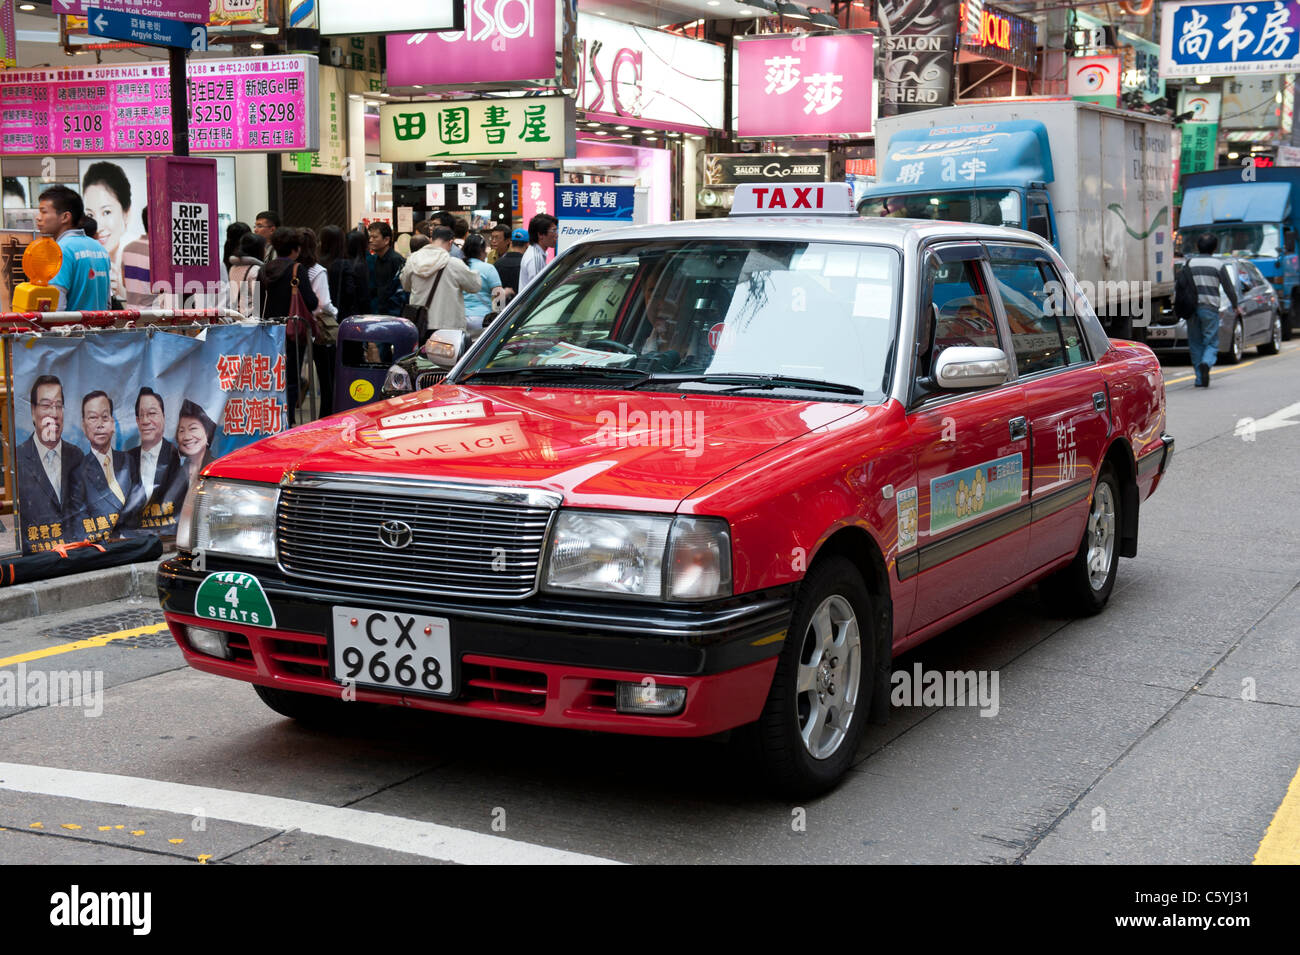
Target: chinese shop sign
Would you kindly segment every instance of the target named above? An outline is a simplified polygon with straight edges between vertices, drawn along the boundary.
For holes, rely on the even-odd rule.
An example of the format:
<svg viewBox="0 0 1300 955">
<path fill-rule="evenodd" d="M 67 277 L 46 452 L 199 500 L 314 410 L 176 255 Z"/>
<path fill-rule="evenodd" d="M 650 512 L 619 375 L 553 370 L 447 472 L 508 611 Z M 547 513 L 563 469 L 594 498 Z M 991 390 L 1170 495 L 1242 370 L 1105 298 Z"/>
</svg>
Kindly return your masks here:
<svg viewBox="0 0 1300 955">
<path fill-rule="evenodd" d="M 168 67 L 166 62 L 71 69 L 21 70 L 0 75 L 0 153 L 7 155 L 60 155 L 170 153 L 172 149 Z M 303 55 L 235 60 L 195 60 L 188 62 L 190 147 L 195 151 L 280 152 L 318 149 L 319 143 L 317 59 Z"/>
<path fill-rule="evenodd" d="M 563 96 L 541 97 L 519 97 L 396 104 L 385 104 L 381 109 L 380 153 L 383 162 L 410 162 L 437 159 L 546 159 L 563 158 L 574 153 L 573 101 Z"/>
<path fill-rule="evenodd" d="M 1180 178 L 1186 174 L 1213 169 L 1217 166 L 1217 141 L 1221 94 L 1217 92 L 1200 92 L 1196 90 L 1183 90 L 1180 94 L 1178 105 L 1178 114 L 1193 113 L 1191 120 L 1180 124 L 1181 144 L 1178 174 Z M 1176 202 L 1181 200 L 1181 195 L 1176 198 Z"/>
<path fill-rule="evenodd" d="M 632 225 L 634 216 L 635 186 L 587 185 L 563 185 L 555 187 L 555 214 L 558 219 L 558 232 L 557 251 L 563 250 L 577 240 L 611 229 Z"/>
<path fill-rule="evenodd" d="M 1294 72 L 1300 69 L 1300 1 L 1258 0 L 1252 3 L 1230 2 L 1168 2 L 1160 4 L 1161 32 L 1160 75 L 1164 77 Z"/>
<path fill-rule="evenodd" d="M 17 58 L 16 33 L 12 0 L 0 0 L 0 69 L 14 68 L 17 64 Z"/>
<path fill-rule="evenodd" d="M 873 36 L 863 33 L 845 33 L 821 36 L 800 35 L 736 40 L 739 63 L 739 110 L 737 132 L 740 137 L 827 136 L 866 135 L 872 133 L 875 95 L 873 79 Z"/>
</svg>

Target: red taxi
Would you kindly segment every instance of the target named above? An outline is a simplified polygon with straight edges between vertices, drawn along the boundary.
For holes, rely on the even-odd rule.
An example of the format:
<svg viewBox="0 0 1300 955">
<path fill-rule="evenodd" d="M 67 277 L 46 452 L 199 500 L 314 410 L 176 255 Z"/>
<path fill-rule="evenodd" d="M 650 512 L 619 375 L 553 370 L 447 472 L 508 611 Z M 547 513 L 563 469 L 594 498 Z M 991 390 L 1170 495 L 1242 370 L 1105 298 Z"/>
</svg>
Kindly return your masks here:
<svg viewBox="0 0 1300 955">
<path fill-rule="evenodd" d="M 866 721 L 887 715 L 891 657 L 1035 583 L 1058 610 L 1097 613 L 1113 590 L 1119 557 L 1136 554 L 1141 502 L 1155 490 L 1171 459 L 1161 367 L 1145 345 L 1110 340 L 1056 252 L 1029 232 L 961 223 L 856 217 L 844 184 L 741 188 L 732 217 L 608 232 L 569 247 L 463 355 L 460 333 L 437 332 L 432 351 L 453 367 L 444 383 L 275 435 L 213 463 L 186 506 L 177 557 L 159 566 L 158 586 L 171 630 L 193 668 L 253 683 L 270 708 L 297 719 L 344 713 L 351 699 L 542 725 L 693 738 L 741 729 L 779 790 L 803 796 L 831 787 L 849 767 Z"/>
</svg>

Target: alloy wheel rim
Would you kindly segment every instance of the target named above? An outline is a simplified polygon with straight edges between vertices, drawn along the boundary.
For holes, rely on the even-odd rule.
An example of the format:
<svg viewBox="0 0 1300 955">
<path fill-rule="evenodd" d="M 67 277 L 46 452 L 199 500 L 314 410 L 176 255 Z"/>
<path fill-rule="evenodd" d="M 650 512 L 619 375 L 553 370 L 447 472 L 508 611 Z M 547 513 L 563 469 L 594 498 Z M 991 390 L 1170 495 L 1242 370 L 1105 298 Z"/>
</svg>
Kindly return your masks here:
<svg viewBox="0 0 1300 955">
<path fill-rule="evenodd" d="M 1272 331 L 1272 344 L 1275 349 L 1280 348 L 1282 341 L 1282 322 L 1280 316 L 1275 314 Z"/>
<path fill-rule="evenodd" d="M 1234 325 L 1232 344 L 1234 358 L 1240 361 L 1243 351 L 1243 341 L 1244 335 L 1241 323 L 1237 321 Z"/>
<path fill-rule="evenodd" d="M 1109 576 L 1114 553 L 1115 501 L 1109 484 L 1099 482 L 1093 500 L 1088 519 L 1089 544 L 1087 554 L 1087 567 L 1090 585 L 1094 591 L 1099 591 L 1104 587 Z"/>
<path fill-rule="evenodd" d="M 846 737 L 855 713 L 861 681 L 861 638 L 856 615 L 850 603 L 839 594 L 824 599 L 812 616 L 803 638 L 796 678 L 796 701 L 800 736 L 807 751 L 814 759 L 827 759 L 839 749 Z"/>
</svg>

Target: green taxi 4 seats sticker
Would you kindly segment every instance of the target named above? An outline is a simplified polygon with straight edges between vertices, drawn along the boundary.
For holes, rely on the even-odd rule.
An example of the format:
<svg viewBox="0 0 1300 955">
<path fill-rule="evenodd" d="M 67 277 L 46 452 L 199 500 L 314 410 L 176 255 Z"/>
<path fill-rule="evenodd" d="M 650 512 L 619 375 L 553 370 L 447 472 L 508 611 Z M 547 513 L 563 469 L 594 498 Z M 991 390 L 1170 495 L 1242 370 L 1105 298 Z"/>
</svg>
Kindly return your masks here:
<svg viewBox="0 0 1300 955">
<path fill-rule="evenodd" d="M 210 620 L 240 623 L 269 628 L 275 628 L 274 616 L 268 600 L 258 579 L 250 574 L 239 572 L 219 572 L 209 574 L 199 586 L 195 600 L 195 616 Z"/>
</svg>

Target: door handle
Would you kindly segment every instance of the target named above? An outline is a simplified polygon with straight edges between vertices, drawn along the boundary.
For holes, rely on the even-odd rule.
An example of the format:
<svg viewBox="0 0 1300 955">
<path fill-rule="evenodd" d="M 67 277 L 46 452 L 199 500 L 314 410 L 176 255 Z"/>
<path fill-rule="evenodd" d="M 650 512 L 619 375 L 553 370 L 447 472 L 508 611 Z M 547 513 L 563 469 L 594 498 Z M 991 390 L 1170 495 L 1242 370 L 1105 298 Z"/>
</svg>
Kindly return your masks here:
<svg viewBox="0 0 1300 955">
<path fill-rule="evenodd" d="M 1010 440 L 1017 441 L 1025 439 L 1028 434 L 1028 425 L 1026 417 L 1020 416 L 1010 420 L 1009 425 Z"/>
</svg>

